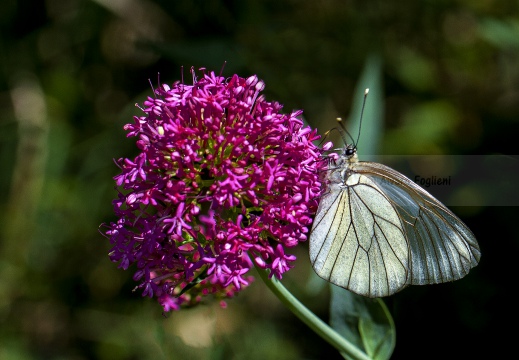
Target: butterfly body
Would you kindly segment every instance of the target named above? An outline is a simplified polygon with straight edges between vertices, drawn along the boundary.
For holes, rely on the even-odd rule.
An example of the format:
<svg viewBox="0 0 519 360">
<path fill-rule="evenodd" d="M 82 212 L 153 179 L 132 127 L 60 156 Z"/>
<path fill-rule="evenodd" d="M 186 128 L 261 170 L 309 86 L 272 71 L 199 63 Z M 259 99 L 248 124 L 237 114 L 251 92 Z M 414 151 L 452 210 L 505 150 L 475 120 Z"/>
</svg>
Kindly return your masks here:
<svg viewBox="0 0 519 360">
<path fill-rule="evenodd" d="M 336 162 L 331 162 L 326 173 L 326 187 L 321 198 L 310 236 L 310 259 L 317 274 L 328 281 L 361 295 L 372 297 L 381 297 L 391 295 L 410 285 L 431 284 L 457 280 L 466 275 L 472 267 L 476 266 L 480 257 L 480 250 L 474 235 L 463 222 L 438 200 L 399 172 L 379 163 L 358 161 L 355 145 L 345 147 Z"/>
</svg>

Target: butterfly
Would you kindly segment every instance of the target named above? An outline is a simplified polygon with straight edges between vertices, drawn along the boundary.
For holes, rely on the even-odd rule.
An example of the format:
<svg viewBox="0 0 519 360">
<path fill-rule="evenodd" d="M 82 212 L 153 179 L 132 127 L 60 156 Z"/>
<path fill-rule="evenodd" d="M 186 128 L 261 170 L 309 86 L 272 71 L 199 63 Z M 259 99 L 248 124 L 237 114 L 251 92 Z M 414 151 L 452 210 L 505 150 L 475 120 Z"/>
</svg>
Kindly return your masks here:
<svg viewBox="0 0 519 360">
<path fill-rule="evenodd" d="M 310 235 L 309 244 L 310 259 L 314 270 L 320 277 L 357 294 L 369 297 L 382 297 L 391 295 L 410 285 L 436 284 L 460 279 L 479 263 L 481 254 L 479 246 L 472 231 L 443 204 L 422 188 L 402 174 L 383 164 L 358 160 L 356 143 L 345 146 L 334 160 L 330 160 L 326 173 L 325 188 L 321 197 Z M 366 89 L 364 103 L 368 93 Z"/>
</svg>

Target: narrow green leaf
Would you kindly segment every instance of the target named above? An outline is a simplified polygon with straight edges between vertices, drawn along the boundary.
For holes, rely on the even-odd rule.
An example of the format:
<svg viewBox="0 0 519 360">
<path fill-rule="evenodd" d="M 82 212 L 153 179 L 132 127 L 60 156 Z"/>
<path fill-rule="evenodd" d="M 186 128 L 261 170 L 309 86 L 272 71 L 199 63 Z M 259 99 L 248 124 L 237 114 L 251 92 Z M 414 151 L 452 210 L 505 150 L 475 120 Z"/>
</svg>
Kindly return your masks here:
<svg viewBox="0 0 519 360">
<path fill-rule="evenodd" d="M 372 299 L 357 295 L 351 292 L 331 284 L 331 307 L 330 312 L 331 316 L 330 323 L 333 329 L 349 341 L 365 351 L 369 357 L 375 360 L 382 360 L 389 359 L 394 349 L 396 341 L 396 333 L 393 320 L 387 308 L 381 299 Z M 351 358 L 346 354 L 340 353 L 346 360 Z"/>
<path fill-rule="evenodd" d="M 385 304 L 381 299 L 369 299 L 370 301 L 366 303 L 370 317 L 369 319 L 361 318 L 359 324 L 359 331 L 364 344 L 364 347 L 369 355 L 374 359 L 389 359 L 394 349 L 396 342 L 396 331 L 394 323 L 390 313 Z"/>
<path fill-rule="evenodd" d="M 358 148 L 359 160 L 366 161 L 375 161 L 374 156 L 377 154 L 383 129 L 384 109 L 382 74 L 382 61 L 378 55 L 372 55 L 367 60 L 361 75 L 358 80 L 354 93 L 352 105 L 352 111 L 346 124 L 347 127 L 356 142 L 360 125 L 361 127 L 360 137 L 358 141 Z M 369 92 L 363 116 L 362 127 L 360 123 L 360 118 L 364 94 L 365 89 L 369 88 Z"/>
<path fill-rule="evenodd" d="M 491 18 L 487 18 L 480 21 L 478 29 L 481 37 L 498 48 L 509 50 L 519 48 L 519 22 L 516 20 L 503 20 Z"/>
</svg>

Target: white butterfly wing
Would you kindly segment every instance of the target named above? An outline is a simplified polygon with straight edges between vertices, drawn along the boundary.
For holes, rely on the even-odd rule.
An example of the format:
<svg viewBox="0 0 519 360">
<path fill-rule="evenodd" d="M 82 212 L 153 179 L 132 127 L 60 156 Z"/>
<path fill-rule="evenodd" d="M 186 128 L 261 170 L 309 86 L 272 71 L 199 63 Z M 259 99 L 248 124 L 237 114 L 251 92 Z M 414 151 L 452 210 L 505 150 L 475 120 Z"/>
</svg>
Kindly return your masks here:
<svg viewBox="0 0 519 360">
<path fill-rule="evenodd" d="M 433 284 L 457 280 L 463 277 L 474 267 L 478 264 L 480 257 L 480 250 L 474 235 L 466 225 L 444 205 L 422 188 L 400 173 L 382 164 L 369 162 L 359 162 L 356 167 L 356 172 L 369 174 L 370 179 L 385 193 L 398 212 L 400 217 L 404 224 L 404 228 L 411 250 L 411 263 L 409 283 L 413 285 Z"/>
<path fill-rule="evenodd" d="M 355 174 L 348 178 L 348 186 L 345 187 L 338 183 L 331 183 L 327 191 L 321 199 L 310 237 L 310 259 L 317 274 L 328 281 L 362 295 L 372 297 L 378 297 L 390 295 L 406 286 L 410 264 L 410 249 L 403 229 L 403 225 L 396 210 L 380 189 L 366 176 Z"/>
<path fill-rule="evenodd" d="M 334 176 L 320 202 L 310 237 L 310 259 L 317 274 L 330 282 L 364 296 L 375 297 L 388 296 L 411 284 L 429 284 L 455 280 L 464 276 L 479 260 L 480 255 L 479 248 L 473 234 L 451 211 L 425 191 L 403 175 L 381 164 L 368 162 L 357 162 L 354 166 L 354 173 L 348 177 L 345 184 L 337 180 L 338 172 L 334 171 Z"/>
</svg>

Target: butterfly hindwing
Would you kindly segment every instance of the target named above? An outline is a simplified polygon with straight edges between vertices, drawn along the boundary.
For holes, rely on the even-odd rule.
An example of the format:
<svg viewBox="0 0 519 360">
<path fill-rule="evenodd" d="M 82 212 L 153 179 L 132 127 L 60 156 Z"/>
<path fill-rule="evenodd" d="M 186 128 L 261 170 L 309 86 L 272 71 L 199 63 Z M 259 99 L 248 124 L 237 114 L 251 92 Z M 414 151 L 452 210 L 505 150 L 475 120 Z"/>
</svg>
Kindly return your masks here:
<svg viewBox="0 0 519 360">
<path fill-rule="evenodd" d="M 389 296 L 409 284 L 408 269 L 410 265 L 410 249 L 403 229 L 403 225 L 394 206 L 376 184 L 365 175 L 354 174 L 347 179 L 347 184 L 331 183 L 322 198 L 316 216 L 310 239 L 310 259 L 317 274 L 330 282 L 364 296 L 375 297 Z"/>
<path fill-rule="evenodd" d="M 445 206 L 431 195 L 402 174 L 382 164 L 367 162 L 359 162 L 356 171 L 368 174 L 369 178 L 385 193 L 397 210 L 404 224 L 405 231 L 411 248 L 411 284 L 416 285 L 439 283 L 460 279 L 467 274 L 472 267 L 476 266 L 480 258 L 480 250 L 475 237 L 468 227 Z"/>
</svg>

